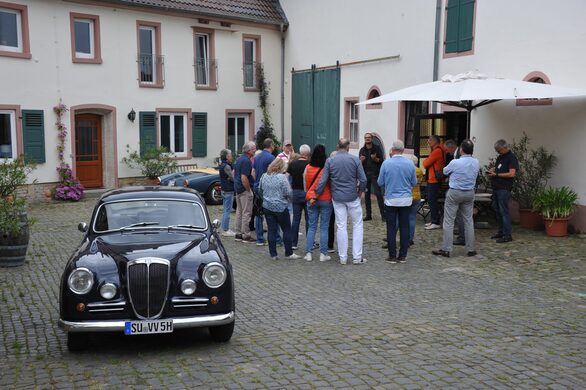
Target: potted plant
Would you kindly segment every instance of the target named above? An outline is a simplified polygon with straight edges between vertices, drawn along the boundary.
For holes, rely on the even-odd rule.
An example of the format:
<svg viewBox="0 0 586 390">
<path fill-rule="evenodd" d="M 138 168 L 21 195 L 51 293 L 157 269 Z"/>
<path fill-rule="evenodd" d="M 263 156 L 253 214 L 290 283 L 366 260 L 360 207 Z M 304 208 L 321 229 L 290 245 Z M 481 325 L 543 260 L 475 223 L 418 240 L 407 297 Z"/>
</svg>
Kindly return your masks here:
<svg viewBox="0 0 586 390">
<path fill-rule="evenodd" d="M 138 168 L 145 177 L 150 180 L 150 185 L 158 184 L 157 179 L 162 175 L 173 172 L 177 169 L 177 163 L 174 158 L 174 154 L 164 147 L 147 150 L 142 154 L 135 150 L 131 151 L 129 145 L 127 145 L 127 150 L 128 156 L 123 158 L 122 161 L 131 168 Z"/>
<path fill-rule="evenodd" d="M 19 266 L 24 264 L 29 241 L 29 228 L 30 222 L 26 210 L 26 200 L 18 195 L 18 188 L 26 184 L 28 176 L 35 166 L 25 161 L 23 157 L 20 157 L 11 161 L 7 159 L 0 163 L 0 266 L 7 267 Z"/>
<path fill-rule="evenodd" d="M 519 203 L 519 215 L 521 227 L 530 228 L 539 228 L 542 224 L 542 219 L 540 215 L 534 211 L 534 199 L 536 194 L 545 189 L 548 181 L 557 162 L 556 156 L 541 146 L 536 149 L 530 149 L 529 144 L 530 138 L 524 132 L 523 135 L 518 141 L 512 143 L 510 147 L 513 153 L 517 157 L 519 164 L 519 169 L 516 173 L 511 193 L 511 197 Z"/>
<path fill-rule="evenodd" d="M 577 193 L 565 185 L 564 187 L 556 188 L 549 187 L 537 193 L 534 199 L 533 205 L 535 210 L 541 214 L 545 223 L 546 235 L 557 237 L 568 235 L 568 221 L 575 208 L 578 197 Z"/>
</svg>

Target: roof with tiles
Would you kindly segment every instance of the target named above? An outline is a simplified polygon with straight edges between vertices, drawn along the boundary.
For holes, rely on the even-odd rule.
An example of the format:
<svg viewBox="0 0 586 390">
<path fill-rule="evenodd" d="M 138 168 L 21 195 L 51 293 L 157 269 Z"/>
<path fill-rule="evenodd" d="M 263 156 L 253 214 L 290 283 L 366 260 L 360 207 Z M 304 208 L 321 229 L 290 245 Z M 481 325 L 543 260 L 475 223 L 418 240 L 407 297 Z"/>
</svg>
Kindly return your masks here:
<svg viewBox="0 0 586 390">
<path fill-rule="evenodd" d="M 288 21 L 282 8 L 278 0 L 200 0 L 196 1 L 180 0 L 101 0 L 104 2 L 140 6 L 164 10 L 188 12 L 200 16 L 226 18 L 265 24 L 278 25 L 282 24 L 287 27 Z"/>
</svg>

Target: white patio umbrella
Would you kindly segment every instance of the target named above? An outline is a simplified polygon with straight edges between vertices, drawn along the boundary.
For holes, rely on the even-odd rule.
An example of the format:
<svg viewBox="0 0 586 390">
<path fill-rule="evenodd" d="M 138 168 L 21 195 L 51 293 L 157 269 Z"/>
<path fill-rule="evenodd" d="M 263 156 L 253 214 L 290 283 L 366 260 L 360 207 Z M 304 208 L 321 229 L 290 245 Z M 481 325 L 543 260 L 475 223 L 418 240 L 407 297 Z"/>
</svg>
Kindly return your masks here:
<svg viewBox="0 0 586 390">
<path fill-rule="evenodd" d="M 456 75 L 445 75 L 438 81 L 421 84 L 401 89 L 357 104 L 362 105 L 388 102 L 393 101 L 435 101 L 448 105 L 460 107 L 466 109 L 468 114 L 468 135 L 470 123 L 470 114 L 472 110 L 478 107 L 506 99 L 537 99 L 567 97 L 586 96 L 586 89 L 578 89 L 525 81 L 495 78 L 475 72 L 470 72 Z"/>
</svg>

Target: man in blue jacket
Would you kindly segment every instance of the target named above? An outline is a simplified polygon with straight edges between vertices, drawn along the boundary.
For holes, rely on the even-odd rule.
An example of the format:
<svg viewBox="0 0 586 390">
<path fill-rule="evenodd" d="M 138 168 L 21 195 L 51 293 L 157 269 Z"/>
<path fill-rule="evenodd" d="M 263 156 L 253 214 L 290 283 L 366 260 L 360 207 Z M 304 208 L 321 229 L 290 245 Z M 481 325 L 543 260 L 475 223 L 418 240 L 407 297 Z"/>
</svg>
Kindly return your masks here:
<svg viewBox="0 0 586 390">
<path fill-rule="evenodd" d="M 412 194 L 412 189 L 417 183 L 415 166 L 411 160 L 403 156 L 404 149 L 404 145 L 402 141 L 398 140 L 392 143 L 391 154 L 391 158 L 384 161 L 381 167 L 380 173 L 377 181 L 380 186 L 385 188 L 385 216 L 387 224 L 387 236 L 389 257 L 384 260 L 390 263 L 405 263 L 407 254 L 409 246 L 409 217 L 410 207 L 413 201 Z M 400 233 L 400 245 L 398 257 L 396 247 L 397 217 L 398 219 L 398 226 Z"/>
</svg>

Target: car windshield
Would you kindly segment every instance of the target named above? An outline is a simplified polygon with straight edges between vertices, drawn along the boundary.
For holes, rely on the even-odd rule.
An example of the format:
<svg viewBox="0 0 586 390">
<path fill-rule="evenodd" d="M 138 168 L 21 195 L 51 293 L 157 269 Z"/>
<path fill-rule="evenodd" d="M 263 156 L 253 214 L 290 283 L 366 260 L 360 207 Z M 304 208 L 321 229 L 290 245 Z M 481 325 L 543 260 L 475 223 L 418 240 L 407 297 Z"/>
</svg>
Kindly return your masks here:
<svg viewBox="0 0 586 390">
<path fill-rule="evenodd" d="M 204 210 L 200 204 L 196 202 L 178 200 L 162 199 L 137 199 L 133 200 L 121 201 L 102 204 L 98 211 L 94 225 L 94 232 L 104 232 L 120 230 L 143 229 L 156 229 L 165 228 L 178 225 L 190 226 L 191 228 L 203 230 L 207 228 L 207 221 Z"/>
</svg>

